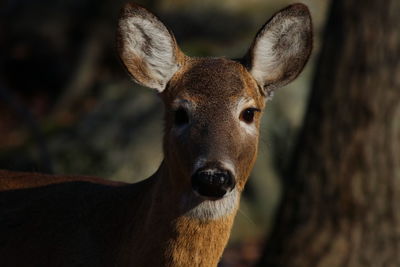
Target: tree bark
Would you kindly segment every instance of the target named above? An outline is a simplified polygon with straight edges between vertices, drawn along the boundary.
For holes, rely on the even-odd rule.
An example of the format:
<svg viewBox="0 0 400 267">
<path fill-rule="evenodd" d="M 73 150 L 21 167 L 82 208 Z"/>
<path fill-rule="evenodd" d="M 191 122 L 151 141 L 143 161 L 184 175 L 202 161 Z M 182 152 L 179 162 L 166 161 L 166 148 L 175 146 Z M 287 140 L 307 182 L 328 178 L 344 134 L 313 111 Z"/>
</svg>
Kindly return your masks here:
<svg viewBox="0 0 400 267">
<path fill-rule="evenodd" d="M 313 267 L 317 266 L 342 267 L 375 266 L 400 266 L 400 0 L 368 0 L 364 1 L 348 0 L 333 0 L 331 6 L 324 39 L 324 43 L 316 71 L 316 76 L 306 117 L 291 163 L 285 176 L 283 198 L 259 266 Z"/>
</svg>

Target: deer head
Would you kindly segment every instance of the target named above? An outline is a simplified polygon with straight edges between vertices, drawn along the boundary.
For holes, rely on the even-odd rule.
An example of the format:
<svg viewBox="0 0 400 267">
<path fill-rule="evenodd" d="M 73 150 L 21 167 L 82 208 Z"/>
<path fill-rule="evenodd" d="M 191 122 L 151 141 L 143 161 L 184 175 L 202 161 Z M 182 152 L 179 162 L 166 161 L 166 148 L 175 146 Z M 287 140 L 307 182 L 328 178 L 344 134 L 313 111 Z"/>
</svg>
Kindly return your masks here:
<svg viewBox="0 0 400 267">
<path fill-rule="evenodd" d="M 165 106 L 164 164 L 168 170 L 167 182 L 173 185 L 175 193 L 184 196 L 188 204 L 207 202 L 220 203 L 218 212 L 211 213 L 206 209 L 197 209 L 195 216 L 214 218 L 228 214 L 234 209 L 256 159 L 261 115 L 267 98 L 270 98 L 275 90 L 296 78 L 303 68 L 310 55 L 312 44 L 312 32 L 311 19 L 307 7 L 301 4 L 292 5 L 274 15 L 259 31 L 245 56 L 240 60 L 232 60 L 224 58 L 202 58 L 188 57 L 180 50 L 172 33 L 157 17 L 142 7 L 134 4 L 127 4 L 122 11 L 118 27 L 117 39 L 119 55 L 128 72 L 137 83 L 157 90 Z"/>
</svg>

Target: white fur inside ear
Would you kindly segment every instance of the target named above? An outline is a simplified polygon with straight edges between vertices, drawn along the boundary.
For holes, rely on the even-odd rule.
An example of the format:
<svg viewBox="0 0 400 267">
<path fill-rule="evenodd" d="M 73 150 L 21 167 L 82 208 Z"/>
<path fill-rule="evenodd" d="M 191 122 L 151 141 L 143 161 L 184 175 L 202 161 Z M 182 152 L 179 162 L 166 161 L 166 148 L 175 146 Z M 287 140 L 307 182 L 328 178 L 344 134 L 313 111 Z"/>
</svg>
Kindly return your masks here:
<svg viewBox="0 0 400 267">
<path fill-rule="evenodd" d="M 147 19 L 140 16 L 136 17 L 132 16 L 120 20 L 119 25 L 119 29 L 122 36 L 123 47 L 121 53 L 121 57 L 128 69 L 136 80 L 140 83 L 148 87 L 156 89 L 161 93 L 165 88 L 167 83 L 179 68 L 174 51 L 175 49 L 175 43 L 173 38 L 165 26 L 161 22 Z M 143 64 L 140 66 L 132 66 L 135 71 L 131 71 L 129 64 Z M 128 64 L 124 61 L 134 62 Z"/>
<path fill-rule="evenodd" d="M 276 14 L 262 29 L 258 34 L 249 53 L 250 57 L 250 72 L 261 88 L 262 87 L 266 97 L 268 98 L 272 97 L 273 91 L 277 88 L 282 86 L 293 80 L 300 73 L 308 59 L 311 52 L 312 44 L 312 27 L 310 14 L 306 6 L 299 4 L 294 4 Z"/>
<path fill-rule="evenodd" d="M 279 79 L 284 71 L 286 61 L 298 53 L 303 47 L 300 40 L 301 36 L 301 31 L 300 26 L 302 22 L 301 18 L 292 17 L 283 19 L 280 23 L 264 30 L 261 34 L 254 46 L 252 67 L 251 72 L 253 76 L 260 84 L 264 84 L 266 80 L 272 80 Z M 281 44 L 284 47 L 277 47 Z"/>
</svg>

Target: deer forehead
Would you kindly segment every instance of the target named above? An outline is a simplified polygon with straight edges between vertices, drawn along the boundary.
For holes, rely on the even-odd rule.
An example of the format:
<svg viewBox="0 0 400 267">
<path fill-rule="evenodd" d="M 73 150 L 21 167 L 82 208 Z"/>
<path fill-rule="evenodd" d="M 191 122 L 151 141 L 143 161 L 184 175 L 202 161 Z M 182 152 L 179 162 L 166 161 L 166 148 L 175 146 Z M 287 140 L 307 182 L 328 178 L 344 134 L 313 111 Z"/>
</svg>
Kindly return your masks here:
<svg viewBox="0 0 400 267">
<path fill-rule="evenodd" d="M 240 103 L 249 102 L 253 102 L 256 107 L 263 108 L 264 99 L 255 81 L 245 68 L 240 63 L 224 58 L 190 58 L 185 63 L 183 68 L 173 78 L 170 83 L 170 87 L 167 91 L 169 100 L 174 101 L 177 99 L 185 99 L 193 103 L 198 106 L 217 106 L 234 108 Z"/>
</svg>

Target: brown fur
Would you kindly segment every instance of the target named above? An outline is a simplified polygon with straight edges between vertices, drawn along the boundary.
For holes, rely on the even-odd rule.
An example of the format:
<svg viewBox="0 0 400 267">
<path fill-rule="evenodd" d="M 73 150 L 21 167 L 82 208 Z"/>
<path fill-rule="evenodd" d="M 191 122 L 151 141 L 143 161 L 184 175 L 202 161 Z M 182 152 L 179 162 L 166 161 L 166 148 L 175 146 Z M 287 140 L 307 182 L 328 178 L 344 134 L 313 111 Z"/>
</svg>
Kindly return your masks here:
<svg viewBox="0 0 400 267">
<path fill-rule="evenodd" d="M 0 256 L 1 266 L 197 266 L 216 266 L 228 241 L 239 199 L 225 197 L 219 200 L 208 200 L 194 194 L 191 185 L 191 177 L 200 159 L 215 163 L 230 162 L 232 166 L 238 194 L 242 192 L 256 158 L 258 143 L 261 112 L 256 112 L 254 122 L 250 123 L 243 122 L 240 113 L 248 107 L 263 110 L 265 103 L 263 86 L 254 79 L 249 66 L 225 58 L 189 58 L 181 52 L 169 30 L 156 31 L 166 42 L 173 45 L 173 57 L 168 57 L 174 62 L 163 62 L 159 67 L 148 63 L 152 42 L 142 40 L 142 59 L 126 53 L 126 36 L 120 27 L 117 40 L 121 58 L 131 75 L 142 84 L 156 85 L 166 108 L 165 121 L 164 148 L 165 159 L 155 174 L 142 182 L 134 184 L 110 182 L 98 178 L 75 176 L 52 176 L 40 174 L 0 171 Z M 141 7 L 129 4 L 122 13 L 122 20 L 129 16 L 139 16 L 147 19 L 147 23 L 154 23 L 157 29 L 166 29 L 156 17 Z M 185 126 L 179 127 L 174 124 L 175 110 L 184 107 L 190 120 Z M 160 66 L 180 66 L 172 77 L 165 81 L 163 75 L 158 75 L 150 67 L 167 74 Z M 304 8 L 297 5 L 284 11 L 289 12 L 303 12 Z M 294 71 L 299 73 L 305 62 L 298 61 Z M 158 40 L 151 33 L 144 32 L 139 35 Z M 203 211 L 211 213 L 211 217 L 205 216 Z M 215 203 L 224 203 L 221 207 Z M 134 25 L 142 30 L 141 25 Z M 290 72 L 284 75 L 294 75 Z"/>
<path fill-rule="evenodd" d="M 247 139 L 236 122 L 238 118 L 231 116 L 232 111 L 240 98 L 247 97 L 254 100 L 256 108 L 263 109 L 265 101 L 254 80 L 243 66 L 237 62 L 221 58 L 188 58 L 182 69 L 170 82 L 169 88 L 163 92 L 161 96 L 164 101 L 167 110 L 175 110 L 171 105 L 174 99 L 183 99 L 191 101 L 194 105 L 191 115 L 195 125 L 193 130 L 189 134 L 190 143 L 182 143 L 170 136 L 173 121 L 171 113 L 167 112 L 165 117 L 166 125 L 164 144 L 164 149 L 167 158 L 175 162 L 180 162 L 179 167 L 183 167 L 178 175 L 190 176 L 190 166 L 200 154 L 208 158 L 220 158 L 228 155 L 238 169 L 237 181 L 239 191 L 242 191 L 256 156 L 258 140 L 258 135 Z M 259 128 L 261 114 L 257 113 L 255 123 Z M 186 186 L 189 181 L 185 181 L 177 186 Z M 183 163 L 180 155 L 185 155 Z M 174 151 L 167 149 L 174 146 Z"/>
<path fill-rule="evenodd" d="M 52 175 L 48 175 L 40 173 L 13 172 L 5 170 L 0 170 L 0 192 L 9 190 L 18 189 L 23 189 L 39 187 L 47 185 L 56 184 L 66 182 L 82 181 L 86 182 L 95 183 L 113 186 L 123 185 L 125 183 L 106 180 L 96 177 L 84 176 L 80 176 Z M 33 177 L 35 178 L 28 178 Z"/>
</svg>

